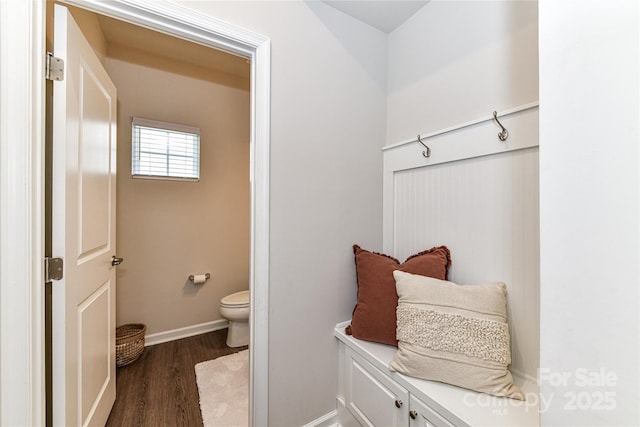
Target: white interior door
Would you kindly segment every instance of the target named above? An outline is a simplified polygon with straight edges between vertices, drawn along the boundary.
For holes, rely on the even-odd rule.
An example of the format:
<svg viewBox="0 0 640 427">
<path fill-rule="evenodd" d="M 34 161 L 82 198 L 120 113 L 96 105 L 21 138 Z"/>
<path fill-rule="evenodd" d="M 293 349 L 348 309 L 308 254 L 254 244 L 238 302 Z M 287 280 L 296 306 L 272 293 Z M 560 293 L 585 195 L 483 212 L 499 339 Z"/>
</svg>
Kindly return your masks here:
<svg viewBox="0 0 640 427">
<path fill-rule="evenodd" d="M 54 55 L 65 60 L 65 75 L 63 81 L 54 82 L 53 119 L 53 219 L 52 224 L 53 254 L 64 257 L 64 279 L 53 284 L 53 412 L 54 424 L 59 426 L 104 425 L 115 399 L 115 269 L 112 265 L 112 257 L 115 253 L 116 133 L 116 89 L 99 60 L 66 8 L 56 5 L 54 23 Z"/>
</svg>

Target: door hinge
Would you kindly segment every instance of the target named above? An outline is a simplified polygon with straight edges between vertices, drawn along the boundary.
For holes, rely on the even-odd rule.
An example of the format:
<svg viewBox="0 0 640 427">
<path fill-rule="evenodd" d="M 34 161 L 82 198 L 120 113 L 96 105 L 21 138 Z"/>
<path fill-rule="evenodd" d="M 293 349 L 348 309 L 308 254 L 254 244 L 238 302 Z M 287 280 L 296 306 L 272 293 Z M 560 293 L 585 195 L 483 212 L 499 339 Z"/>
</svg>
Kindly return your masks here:
<svg viewBox="0 0 640 427">
<path fill-rule="evenodd" d="M 63 258 L 55 257 L 45 257 L 44 269 L 45 283 L 48 283 L 54 280 L 61 280 L 63 277 Z"/>
<path fill-rule="evenodd" d="M 46 57 L 46 67 L 45 76 L 47 80 L 62 81 L 64 78 L 64 61 L 60 58 L 54 56 L 51 52 L 47 52 Z"/>
</svg>

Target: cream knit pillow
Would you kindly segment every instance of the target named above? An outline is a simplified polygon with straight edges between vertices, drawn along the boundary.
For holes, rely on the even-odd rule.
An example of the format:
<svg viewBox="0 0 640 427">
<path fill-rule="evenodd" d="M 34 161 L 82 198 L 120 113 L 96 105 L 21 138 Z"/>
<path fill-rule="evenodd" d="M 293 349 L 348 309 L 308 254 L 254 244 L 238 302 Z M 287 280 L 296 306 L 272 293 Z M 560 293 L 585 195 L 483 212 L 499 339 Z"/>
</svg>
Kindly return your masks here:
<svg viewBox="0 0 640 427">
<path fill-rule="evenodd" d="M 462 286 L 443 280 L 397 271 L 393 271 L 399 298 L 397 312 L 397 328 L 398 350 L 389 367 L 390 371 L 396 371 L 410 376 L 442 382 L 489 394 L 524 400 L 524 395 L 514 383 L 508 368 L 511 361 L 509 328 L 506 317 L 506 287 L 504 283 Z"/>
</svg>

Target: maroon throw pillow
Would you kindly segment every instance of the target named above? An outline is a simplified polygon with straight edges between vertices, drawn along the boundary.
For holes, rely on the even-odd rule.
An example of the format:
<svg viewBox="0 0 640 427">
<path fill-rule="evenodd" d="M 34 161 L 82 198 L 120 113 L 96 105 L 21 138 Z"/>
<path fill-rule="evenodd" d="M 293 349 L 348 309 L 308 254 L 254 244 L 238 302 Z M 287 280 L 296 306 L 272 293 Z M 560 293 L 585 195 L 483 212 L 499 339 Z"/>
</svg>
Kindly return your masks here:
<svg viewBox="0 0 640 427">
<path fill-rule="evenodd" d="M 396 331 L 396 310 L 398 303 L 398 299 L 393 271 L 397 270 L 444 280 L 448 280 L 448 271 L 451 264 L 450 252 L 446 246 L 440 246 L 412 255 L 403 263 L 390 256 L 365 250 L 354 244 L 357 281 L 357 302 L 354 308 L 351 323 L 345 332 L 356 338 L 371 341 L 397 346 Z"/>
</svg>

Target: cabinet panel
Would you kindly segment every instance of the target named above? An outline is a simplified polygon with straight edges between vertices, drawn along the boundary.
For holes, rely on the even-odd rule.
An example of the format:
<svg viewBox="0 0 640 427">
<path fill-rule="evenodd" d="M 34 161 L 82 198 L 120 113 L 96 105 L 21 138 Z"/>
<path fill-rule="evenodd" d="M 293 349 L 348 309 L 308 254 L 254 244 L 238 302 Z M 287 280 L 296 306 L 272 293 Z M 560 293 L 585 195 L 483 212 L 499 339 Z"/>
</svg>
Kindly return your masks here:
<svg viewBox="0 0 640 427">
<path fill-rule="evenodd" d="M 455 427 L 455 426 L 430 408 L 420 400 L 411 395 L 410 402 L 410 427 Z"/>
<path fill-rule="evenodd" d="M 399 426 L 448 427 L 490 426 L 499 427 L 540 427 L 538 388 L 536 382 L 519 379 L 518 384 L 529 398 L 526 402 L 504 398 L 490 396 L 440 382 L 423 380 L 388 371 L 388 367 L 397 350 L 390 346 L 356 339 L 344 333 L 347 321 L 336 326 L 334 334 L 338 341 L 340 368 L 339 388 L 337 398 L 338 424 L 351 427 L 355 425 L 383 427 Z M 396 399 L 402 401 L 401 409 L 395 406 Z"/>
<path fill-rule="evenodd" d="M 351 351 L 347 351 L 347 372 L 348 378 L 346 402 L 348 409 L 361 424 L 367 426 L 408 426 L 409 395 L 407 390 L 397 384 L 368 362 Z"/>
</svg>

